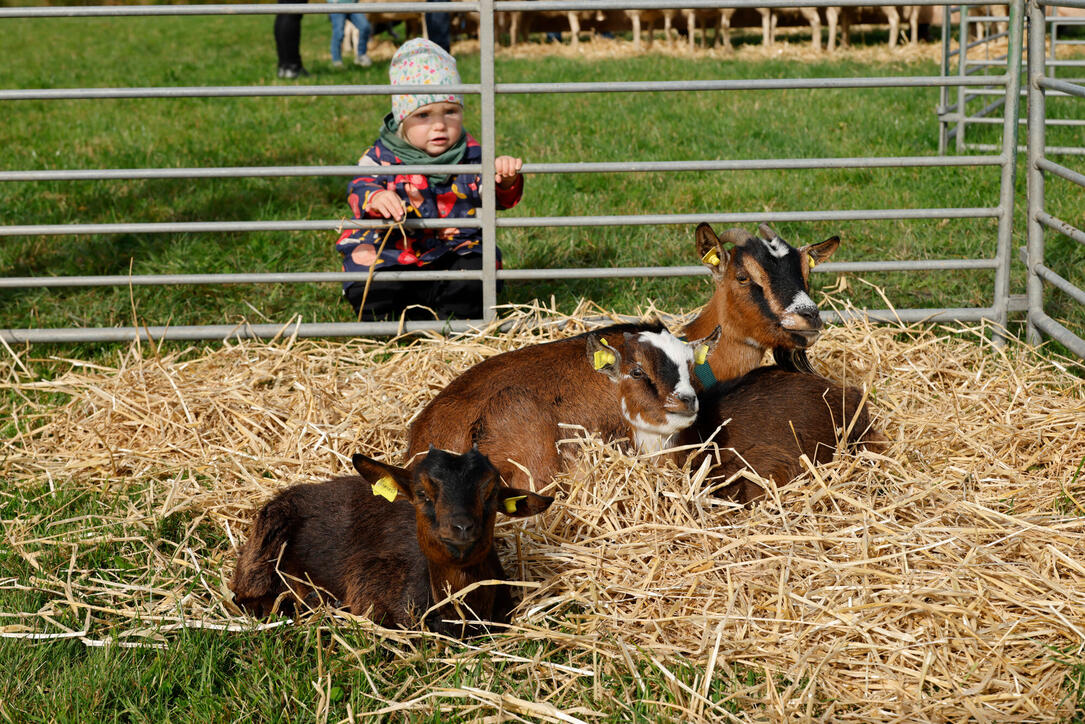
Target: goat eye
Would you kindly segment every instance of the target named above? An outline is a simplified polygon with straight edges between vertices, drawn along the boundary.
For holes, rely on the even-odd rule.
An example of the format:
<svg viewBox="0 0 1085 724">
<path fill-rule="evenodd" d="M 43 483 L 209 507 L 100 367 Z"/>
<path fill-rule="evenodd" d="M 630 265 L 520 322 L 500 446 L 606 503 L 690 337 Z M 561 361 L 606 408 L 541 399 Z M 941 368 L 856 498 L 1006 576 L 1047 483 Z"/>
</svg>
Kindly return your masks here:
<svg viewBox="0 0 1085 724">
<path fill-rule="evenodd" d="M 736 274 L 735 280 L 741 285 L 748 285 L 750 282 L 750 277 L 745 274 Z"/>
<path fill-rule="evenodd" d="M 645 377 L 645 373 L 643 369 L 639 367 L 633 367 L 630 371 L 630 376 L 635 379 L 641 379 Z"/>
</svg>

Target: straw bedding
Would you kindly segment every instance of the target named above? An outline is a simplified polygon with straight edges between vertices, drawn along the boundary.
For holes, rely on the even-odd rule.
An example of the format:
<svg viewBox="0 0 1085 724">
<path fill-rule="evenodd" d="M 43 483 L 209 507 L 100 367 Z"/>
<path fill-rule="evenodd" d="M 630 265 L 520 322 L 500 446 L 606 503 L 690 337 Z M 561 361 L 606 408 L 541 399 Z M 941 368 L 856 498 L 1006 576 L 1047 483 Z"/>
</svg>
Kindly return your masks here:
<svg viewBox="0 0 1085 724">
<path fill-rule="evenodd" d="M 536 682 L 533 701 L 485 688 L 451 686 L 439 675 L 407 684 L 378 711 L 514 716 L 550 721 L 592 720 L 597 712 L 559 708 L 564 694 L 626 676 L 629 702 L 641 697 L 639 667 L 647 660 L 665 677 L 680 708 L 660 708 L 658 715 L 682 720 L 758 719 L 1048 721 L 1068 717 L 1082 694 L 1068 692 L 1066 659 L 1081 662 L 1085 633 L 1085 384 L 1076 363 L 1038 354 L 1021 344 L 996 349 L 983 326 L 876 326 L 854 323 L 830 328 L 811 354 L 818 368 L 833 379 L 870 386 L 880 428 L 891 442 L 883 452 L 845 451 L 745 511 L 706 494 L 698 486 L 704 471 L 677 469 L 586 438 L 577 464 L 553 483 L 556 504 L 539 518 L 502 524 L 498 532 L 508 572 L 528 582 L 511 634 L 444 650 L 450 674 L 457 663 L 501 661 L 506 675 Z M 0 611 L 0 633 L 9 638 L 77 637 L 94 644 L 169 646 L 172 633 L 182 626 L 236 628 L 254 625 L 235 611 L 224 588 L 253 509 L 286 485 L 348 473 L 353 451 L 400 462 L 410 419 L 444 384 L 470 365 L 496 352 L 580 332 L 599 311 L 586 306 L 568 318 L 538 306 L 505 310 L 512 327 L 453 338 L 434 336 L 394 341 L 236 341 L 166 353 L 135 344 L 114 367 L 75 362 L 52 381 L 29 380 L 22 356 L 9 353 L 1 370 L 13 397 L 11 435 L 3 444 L 4 496 L 36 497 L 41 510 L 81 492 L 102 502 L 98 513 L 75 516 L 64 502 L 42 518 L 3 520 L 5 544 L 30 564 L 30 576 L 0 577 L 0 588 L 38 590 L 48 603 L 36 611 Z M 393 656 L 414 657 L 420 637 L 363 624 Z M 532 661 L 517 653 L 526 638 L 544 647 Z M 344 646 L 369 645 L 332 625 L 333 636 Z M 94 554 L 112 546 L 124 551 L 124 566 Z M 38 564 L 60 550 L 71 559 L 58 567 Z M 164 545 L 163 528 L 180 518 L 180 527 Z"/>
</svg>

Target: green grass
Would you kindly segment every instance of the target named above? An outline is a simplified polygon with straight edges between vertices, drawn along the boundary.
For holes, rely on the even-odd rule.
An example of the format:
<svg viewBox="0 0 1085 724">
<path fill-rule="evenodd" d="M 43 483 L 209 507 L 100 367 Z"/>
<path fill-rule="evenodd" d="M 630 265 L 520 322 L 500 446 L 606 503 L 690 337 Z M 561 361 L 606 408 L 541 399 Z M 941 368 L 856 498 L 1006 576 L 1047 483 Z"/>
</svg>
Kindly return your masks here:
<svg viewBox="0 0 1085 724">
<path fill-rule="evenodd" d="M 503 96 L 498 99 L 497 150 L 534 162 L 893 155 L 933 155 L 937 148 L 936 89 L 874 89 L 765 92 Z M 6 104 L 2 165 L 14 169 L 352 164 L 374 138 L 387 98 L 334 98 L 19 101 Z M 996 205 L 998 197 L 998 169 L 940 169 L 761 171 L 718 173 L 533 175 L 521 205 L 503 216 L 724 212 Z M 222 17 L 10 20 L 5 86 L 16 88 L 271 84 L 275 65 L 270 17 Z M 343 218 L 346 178 L 307 178 L 8 183 L 0 185 L 0 199 L 7 224 Z M 0 251 L 0 276 L 335 270 L 334 232 L 6 237 Z M 145 325 L 257 321 L 347 321 L 351 316 L 335 282 L 323 284 L 0 290 L 6 327 L 129 325 L 135 314 Z M 645 56 L 589 62 L 563 58 L 499 59 L 499 81 L 528 81 L 937 75 L 936 63 L 868 65 L 845 60 L 747 62 Z M 509 268 L 693 264 L 691 228 L 670 226 L 500 230 L 499 241 Z M 992 220 L 828 222 L 777 225 L 785 237 L 802 244 L 840 233 L 838 260 L 992 257 L 997 224 Z M 627 313 L 651 297 L 667 308 L 691 308 L 704 300 L 703 279 L 508 283 L 500 302 L 555 298 L 567 310 L 582 296 Z M 992 300 L 993 274 L 982 271 L 866 275 L 898 307 L 987 306 Z M 304 22 L 303 55 L 316 83 L 385 83 L 386 63 L 334 72 L 327 55 L 328 21 L 312 15 Z M 1085 249 L 1056 236 L 1050 242 L 1052 265 L 1082 285 Z M 1056 216 L 1080 218 L 1074 195 L 1054 187 L 1047 197 Z M 875 291 L 852 284 L 856 305 L 883 306 Z M 478 78 L 478 57 L 459 59 L 465 82 Z M 79 36 L 79 43 L 40 43 L 38 32 Z M 1016 229 L 1023 235 L 1024 173 L 1020 173 Z M 468 101 L 468 127 L 477 129 L 478 104 Z M 997 138 L 998 129 L 979 129 L 969 139 Z M 1014 291 L 1023 291 L 1023 275 L 1017 271 Z M 1058 305 L 1054 316 L 1072 313 Z"/>
<path fill-rule="evenodd" d="M 474 686 L 531 698 L 536 685 L 483 655 L 450 668 L 433 643 L 420 643 L 406 662 L 348 624 L 236 633 L 184 630 L 171 635 L 167 650 L 97 649 L 75 641 L 0 640 L 0 718 L 7 721 L 283 721 L 342 718 L 395 701 L 408 677 L 445 687 Z M 937 146 L 936 89 L 520 96 L 498 98 L 498 151 L 536 162 L 935 154 Z M 0 166 L 9 169 L 351 164 L 373 140 L 387 98 L 301 98 L 10 102 L 5 104 Z M 999 192 L 997 169 L 856 170 L 531 176 L 523 203 L 504 216 L 719 212 L 944 206 L 994 206 Z M 275 66 L 270 17 L 5 20 L 5 71 L 0 87 L 17 88 L 272 84 Z M 344 178 L 0 183 L 4 224 L 339 218 L 346 213 Z M 5 237 L 0 247 L 0 276 L 337 270 L 333 233 L 271 233 Z M 146 324 L 305 320 L 346 321 L 350 315 L 336 285 L 1 290 L 3 327 L 131 325 L 134 313 Z M 853 76 L 876 74 L 936 75 L 935 63 L 868 66 L 845 60 L 806 63 L 641 57 L 592 62 L 544 57 L 499 60 L 498 79 L 502 82 Z M 499 241 L 509 267 L 681 265 L 693 263 L 691 228 L 502 229 Z M 838 260 L 991 257 L 995 249 L 993 220 L 780 224 L 784 237 L 806 244 L 839 233 L 844 241 Z M 684 699 L 671 678 L 696 689 L 702 672 L 682 665 L 662 673 L 647 652 L 634 652 L 633 668 L 562 694 L 561 708 L 604 712 L 609 720 L 681 720 Z M 689 309 L 704 301 L 705 281 L 696 279 L 508 283 L 501 302 L 554 298 L 567 310 L 582 296 L 619 311 L 632 311 L 651 297 L 664 308 Z M 79 534 L 107 510 L 124 510 L 130 491 L 102 497 L 18 489 L 0 494 L 0 521 L 49 537 Z M 223 551 L 229 544 L 182 515 L 141 523 L 145 542 L 117 541 L 83 549 L 80 567 L 97 567 L 104 580 L 124 580 L 126 568 L 194 540 L 202 551 Z M 983 306 L 991 301 L 992 274 L 941 273 L 867 276 L 898 306 Z M 312 15 L 304 23 L 303 54 L 317 84 L 385 82 L 387 63 L 333 72 L 327 54 L 328 22 Z M 759 684 L 758 671 L 735 669 L 713 679 L 709 698 L 735 713 L 734 692 Z M 1054 236 L 1048 244 L 1053 266 L 1085 285 L 1085 252 L 1068 239 Z M 528 659 L 578 667 L 584 663 L 551 641 L 525 641 L 515 653 Z M 35 611 L 48 601 L 40 592 L 4 590 L 0 611 Z M 1052 189 L 1047 196 L 1055 215 L 1081 221 L 1080 194 Z M 0 575 L 28 580 L 35 574 L 29 561 L 0 545 Z M 70 563 L 66 547 L 43 547 L 35 563 L 55 577 Z M 1080 658 L 1064 661 L 1079 720 L 1085 710 Z M 41 350 L 83 359 L 116 348 L 82 345 Z M 853 282 L 849 292 L 858 305 L 881 306 L 877 293 Z M 1019 172 L 1015 246 L 1023 237 L 1024 174 Z M 460 58 L 465 81 L 478 79 L 478 58 Z M 79 611 L 55 611 L 56 620 L 78 630 Z M 477 130 L 478 106 L 468 101 L 468 126 Z M 32 371 L 46 377 L 54 368 L 38 361 Z M 436 704 L 426 720 L 442 720 Z"/>
</svg>

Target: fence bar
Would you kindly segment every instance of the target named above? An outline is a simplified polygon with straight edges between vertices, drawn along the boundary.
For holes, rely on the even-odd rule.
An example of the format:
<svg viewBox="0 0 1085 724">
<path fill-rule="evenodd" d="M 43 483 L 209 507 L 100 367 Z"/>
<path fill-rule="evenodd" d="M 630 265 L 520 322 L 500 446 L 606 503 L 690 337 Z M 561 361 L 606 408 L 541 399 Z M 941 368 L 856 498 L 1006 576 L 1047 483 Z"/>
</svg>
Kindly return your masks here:
<svg viewBox="0 0 1085 724">
<path fill-rule="evenodd" d="M 1003 76 L 962 77 L 954 78 L 909 76 L 903 77 L 780 79 L 755 79 L 676 81 L 627 81 L 559 83 L 495 83 L 495 92 L 499 94 L 543 94 L 722 91 L 743 90 L 920 88 L 936 86 L 963 86 L 968 87 L 1002 85 L 1006 82 Z M 0 101 L 29 100 L 75 100 L 98 99 L 252 97 L 306 96 L 355 96 L 404 94 L 410 92 L 425 93 L 424 86 L 397 86 L 394 90 L 388 85 L 278 85 L 274 86 L 217 86 L 183 87 L 20 89 L 0 89 Z M 449 93 L 480 94 L 480 85 L 446 85 Z"/>
<path fill-rule="evenodd" d="M 432 12 L 479 12 L 480 3 L 468 0 L 456 2 L 365 2 L 352 9 L 335 3 L 288 3 L 271 5 L 263 4 L 228 4 L 141 6 L 136 5 L 108 6 L 0 7 L 0 18 L 75 18 L 100 17 L 190 16 L 296 14 L 326 14 L 347 12 L 353 10 L 361 12 L 427 13 Z"/>
<path fill-rule="evenodd" d="M 701 172 L 713 171 L 888 168 L 969 167 L 1001 165 L 1001 156 L 917 156 L 913 157 L 768 159 L 691 161 L 539 163 L 524 164 L 523 173 L 530 174 L 609 173 L 650 173 L 680 171 Z M 347 166 L 225 167 L 211 168 L 137 169 L 0 171 L 0 181 L 47 181 L 274 177 L 355 176 L 365 172 L 358 165 Z M 405 164 L 396 168 L 404 174 L 430 174 L 454 171 L 461 173 L 481 173 L 482 164 L 470 164 L 437 166 Z"/>
<path fill-rule="evenodd" d="M 944 208 L 940 209 L 892 209 L 801 212 L 761 212 L 714 214 L 663 214 L 616 216 L 506 217 L 496 219 L 496 226 L 504 228 L 583 227 L 667 224 L 685 225 L 706 222 L 729 223 L 915 219 L 996 218 L 1001 214 L 998 208 Z M 388 222 L 381 220 L 295 220 L 290 221 L 200 222 L 179 222 L 0 226 L 0 236 L 144 233 L 227 232 L 254 231 L 339 231 L 349 228 L 385 228 Z M 416 219 L 402 223 L 409 228 L 482 227 L 481 219 Z"/>
<path fill-rule="evenodd" d="M 270 272 L 260 273 L 161 274 L 46 277 L 0 277 L 0 288 L 32 288 L 118 286 L 122 287 L 179 285 L 305 283 L 364 281 L 368 274 L 359 272 Z M 702 266 L 675 266 L 671 267 L 583 267 L 567 269 L 503 269 L 496 272 L 496 278 L 503 280 L 529 280 L 552 279 L 674 277 L 707 275 L 708 271 Z M 841 273 L 972 270 L 995 269 L 997 262 L 992 259 L 922 259 L 907 261 L 828 262 L 817 266 L 815 273 Z M 384 281 L 427 281 L 484 278 L 481 271 L 419 271 L 385 271 L 373 280 L 376 285 Z"/>
<path fill-rule="evenodd" d="M 1085 98 L 1085 86 L 1059 79 L 1047 78 L 1041 78 L 1037 81 L 1044 90 L 1060 91 L 1068 95 L 1080 98 Z"/>
<path fill-rule="evenodd" d="M 1049 214 L 1041 210 L 1036 212 L 1036 218 L 1042 225 L 1047 227 L 1073 239 L 1079 243 L 1085 244 L 1085 232 L 1060 219 Z"/>
<path fill-rule="evenodd" d="M 76 343 L 174 340 L 188 340 L 299 337 L 387 336 L 419 331 L 462 332 L 481 328 L 475 321 L 409 321 L 402 324 L 396 322 L 253 324 L 194 325 L 52 329 L 0 329 L 0 339 L 9 344 L 42 343 Z M 822 311 L 821 316 L 827 321 L 866 319 L 879 322 L 896 323 L 991 320 L 993 310 L 986 308 L 949 308 L 945 309 L 887 309 L 835 311 Z"/>
<path fill-rule="evenodd" d="M 1051 337 L 1080 357 L 1085 358 L 1085 341 L 1080 337 L 1042 311 L 1036 311 L 1029 314 L 1029 324 L 1045 334 Z M 1038 335 L 1036 344 L 1041 343 Z"/>
<path fill-rule="evenodd" d="M 1044 280 L 1068 295 L 1080 304 L 1085 305 L 1085 291 L 1075 285 L 1071 282 L 1044 265 L 1036 265 L 1033 271 Z"/>
</svg>

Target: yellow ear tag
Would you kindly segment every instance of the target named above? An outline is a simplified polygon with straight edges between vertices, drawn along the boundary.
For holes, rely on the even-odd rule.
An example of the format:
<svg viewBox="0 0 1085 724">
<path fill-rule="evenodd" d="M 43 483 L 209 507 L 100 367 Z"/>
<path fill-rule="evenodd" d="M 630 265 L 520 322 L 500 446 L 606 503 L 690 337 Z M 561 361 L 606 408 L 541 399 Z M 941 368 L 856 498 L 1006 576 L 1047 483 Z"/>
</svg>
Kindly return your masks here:
<svg viewBox="0 0 1085 724">
<path fill-rule="evenodd" d="M 392 503 L 397 498 L 398 491 L 391 477 L 389 476 L 384 476 L 371 486 L 374 495 L 383 497 Z"/>
<path fill-rule="evenodd" d="M 593 361 L 594 369 L 598 371 L 609 364 L 613 364 L 616 360 L 615 356 L 612 352 L 605 350 L 596 350 L 593 356 Z"/>
<path fill-rule="evenodd" d="M 808 263 L 809 269 L 813 269 L 817 264 L 817 263 L 813 256 L 808 256 Z"/>
<path fill-rule="evenodd" d="M 716 250 L 711 248 L 702 258 L 702 263 L 713 266 L 718 266 L 720 263 L 720 259 Z"/>
<path fill-rule="evenodd" d="M 511 514 L 516 512 L 518 501 L 525 500 L 527 496 L 525 494 L 520 496 L 515 496 L 509 497 L 504 500 L 505 512 Z"/>
<path fill-rule="evenodd" d="M 706 361 L 709 350 L 708 345 L 701 345 L 695 350 L 694 360 L 697 365 L 703 365 Z"/>
</svg>

